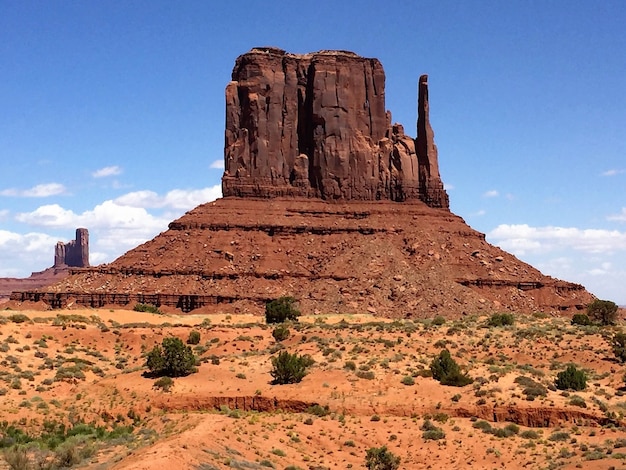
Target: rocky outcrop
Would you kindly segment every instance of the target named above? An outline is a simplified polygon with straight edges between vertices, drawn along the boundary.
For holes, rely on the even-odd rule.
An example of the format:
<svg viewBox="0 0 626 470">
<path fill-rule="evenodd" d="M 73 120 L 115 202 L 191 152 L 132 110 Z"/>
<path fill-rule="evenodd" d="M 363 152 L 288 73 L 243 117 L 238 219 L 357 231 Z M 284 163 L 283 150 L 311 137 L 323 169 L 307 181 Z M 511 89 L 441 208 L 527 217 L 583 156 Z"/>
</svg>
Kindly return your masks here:
<svg viewBox="0 0 626 470">
<path fill-rule="evenodd" d="M 577 311 L 592 299 L 582 286 L 552 279 L 507 253 L 487 243 L 483 235 L 467 226 L 462 219 L 447 210 L 428 207 L 423 202 L 329 202 L 318 199 L 293 198 L 251 199 L 229 197 L 199 206 L 170 224 L 170 228 L 152 240 L 130 251 L 109 265 L 74 270 L 69 278 L 40 292 L 15 293 L 12 298 L 17 301 L 42 301 L 53 307 L 63 307 L 71 302 L 94 307 L 116 304 L 133 305 L 137 302 L 176 307 L 184 311 L 204 310 L 234 313 L 262 313 L 266 301 L 286 295 L 297 297 L 302 311 L 308 314 L 317 312 L 370 313 L 388 317 L 428 318 L 438 314 L 456 318 L 465 314 L 496 311 L 532 312 L 537 311 Z"/>
<path fill-rule="evenodd" d="M 60 241 L 56 244 L 55 251 L 54 267 L 57 268 L 64 266 L 75 267 L 89 267 L 89 234 L 87 228 L 76 228 L 76 239 L 66 243 Z"/>
<path fill-rule="evenodd" d="M 230 82 L 226 88 L 225 170 L 222 182 L 224 196 L 255 197 L 295 196 L 320 198 L 328 200 L 385 200 L 400 201 L 421 200 L 433 207 L 448 207 L 448 198 L 439 175 L 436 149 L 428 116 L 428 87 L 426 75 L 420 79 L 418 130 L 417 140 L 405 135 L 403 125 L 391 124 L 391 115 L 385 108 L 385 76 L 381 63 L 376 59 L 364 58 L 347 51 L 324 51 L 302 55 L 290 54 L 275 48 L 255 48 L 237 59 Z"/>
</svg>

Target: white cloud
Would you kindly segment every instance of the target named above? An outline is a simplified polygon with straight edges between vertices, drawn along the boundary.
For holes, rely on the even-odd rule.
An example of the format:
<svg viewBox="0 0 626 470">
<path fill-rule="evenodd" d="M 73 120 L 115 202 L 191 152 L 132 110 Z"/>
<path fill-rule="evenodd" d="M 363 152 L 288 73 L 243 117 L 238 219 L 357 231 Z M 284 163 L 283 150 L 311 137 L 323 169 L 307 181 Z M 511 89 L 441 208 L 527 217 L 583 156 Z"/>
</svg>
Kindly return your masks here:
<svg viewBox="0 0 626 470">
<path fill-rule="evenodd" d="M 474 216 L 483 216 L 487 213 L 486 210 L 482 209 L 481 209 L 469 215 Z"/>
<path fill-rule="evenodd" d="M 492 198 L 500 196 L 498 191 L 494 189 L 495 190 L 490 190 L 484 193 L 483 196 L 483 197 L 488 198 Z"/>
<path fill-rule="evenodd" d="M 40 233 L 31 233 L 21 234 L 4 230 L 0 230 L 0 257 L 3 261 L 0 267 L 0 277 L 24 277 L 29 275 L 33 271 L 39 271 L 53 265 L 54 259 L 54 248 L 58 240 L 48 234 Z"/>
<path fill-rule="evenodd" d="M 122 169 L 118 166 L 108 166 L 97 170 L 92 173 L 92 177 L 95 178 L 100 178 L 118 175 L 122 173 Z"/>
<path fill-rule="evenodd" d="M 212 187 L 196 190 L 172 190 L 162 196 L 152 191 L 138 191 L 126 194 L 114 200 L 107 200 L 80 214 L 56 204 L 43 205 L 30 212 L 18 213 L 15 218 L 18 222 L 35 227 L 43 227 L 46 231 L 61 230 L 72 233 L 77 227 L 87 227 L 90 233 L 90 263 L 94 265 L 112 261 L 127 251 L 152 238 L 167 228 L 169 222 L 198 205 L 221 197 L 221 186 L 217 185 Z M 57 240 L 44 234 L 29 235 L 30 238 L 13 232 L 0 231 L 0 257 L 3 261 L 0 271 L 0 276 L 15 276 L 18 271 L 20 276 L 27 276 L 32 270 L 41 270 L 53 264 L 54 248 Z M 37 256 L 28 257 L 28 251 L 33 252 L 36 244 Z"/>
<path fill-rule="evenodd" d="M 601 176 L 608 176 L 608 177 L 617 175 L 625 172 L 625 170 L 621 169 L 610 169 L 601 173 Z"/>
<path fill-rule="evenodd" d="M 125 206 L 131 207 L 152 208 L 168 208 L 178 210 L 188 210 L 203 203 L 212 201 L 222 196 L 221 185 L 216 185 L 211 187 L 195 190 L 183 190 L 177 189 L 170 191 L 163 196 L 159 196 L 156 192 L 147 190 L 132 192 L 119 197 L 115 199 L 115 203 Z"/>
<path fill-rule="evenodd" d="M 506 250 L 518 255 L 522 255 L 528 252 L 545 253 L 561 249 L 571 249 L 587 253 L 608 253 L 626 250 L 626 233 L 615 230 L 568 228 L 564 227 L 531 227 L 525 224 L 515 225 L 502 224 L 487 234 L 488 238 Z"/>
<path fill-rule="evenodd" d="M 0 221 L 2 221 L 6 219 L 9 214 L 9 210 L 5 209 L 1 210 L 0 211 Z"/>
<path fill-rule="evenodd" d="M 622 209 L 620 214 L 608 215 L 607 220 L 611 221 L 626 222 L 626 207 L 622 208 Z"/>
<path fill-rule="evenodd" d="M 212 162 L 209 167 L 211 169 L 215 169 L 224 170 L 225 167 L 223 159 L 219 159 Z"/>
<path fill-rule="evenodd" d="M 0 191 L 0 195 L 4 196 L 19 197 L 47 197 L 62 194 L 66 192 L 66 189 L 64 185 L 57 183 L 47 183 L 43 184 L 37 185 L 29 189 L 23 190 L 12 188 Z"/>
</svg>

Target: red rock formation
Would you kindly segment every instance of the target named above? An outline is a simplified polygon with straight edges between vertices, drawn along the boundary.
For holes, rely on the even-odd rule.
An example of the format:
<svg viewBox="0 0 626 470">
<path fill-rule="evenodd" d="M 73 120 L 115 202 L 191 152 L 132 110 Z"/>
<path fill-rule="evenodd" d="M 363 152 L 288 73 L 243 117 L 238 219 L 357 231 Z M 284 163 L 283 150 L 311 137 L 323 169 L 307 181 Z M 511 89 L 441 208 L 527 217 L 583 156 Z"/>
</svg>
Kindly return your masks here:
<svg viewBox="0 0 626 470">
<path fill-rule="evenodd" d="M 437 149 L 430 123 L 427 76 L 420 77 L 417 140 L 406 135 L 401 124 L 392 124 L 384 102 L 384 74 L 379 61 L 336 50 L 296 56 L 277 49 L 261 48 L 238 57 L 226 94 L 225 168 L 222 199 L 199 206 L 170 224 L 169 230 L 129 252 L 108 265 L 75 270 L 69 278 L 46 289 L 12 294 L 15 301 L 43 301 L 56 308 L 73 303 L 98 307 L 139 302 L 177 307 L 186 312 L 199 308 L 234 313 L 262 313 L 266 301 L 287 295 L 296 296 L 303 312 L 371 313 L 389 317 L 456 317 L 466 314 L 507 310 L 517 312 L 582 310 L 593 298 L 582 286 L 553 279 L 485 241 L 484 237 L 448 210 L 448 198 L 439 177 Z"/>
<path fill-rule="evenodd" d="M 521 312 L 578 310 L 592 299 L 582 286 L 553 279 L 485 241 L 484 235 L 468 227 L 461 218 L 444 209 L 432 208 L 419 201 L 398 204 L 390 201 L 362 202 L 328 202 L 318 199 L 293 198 L 249 199 L 229 197 L 201 205 L 170 224 L 170 229 L 107 265 L 77 270 L 67 279 L 40 292 L 11 296 L 16 301 L 43 301 L 54 307 L 63 307 L 71 298 L 78 304 L 99 307 L 109 304 L 134 304 L 138 302 L 177 307 L 187 312 L 202 307 L 230 313 L 262 313 L 266 301 L 286 295 L 296 296 L 303 312 L 375 313 L 382 316 L 425 318 L 440 314 L 450 317 L 479 312 L 508 311 Z"/>
<path fill-rule="evenodd" d="M 55 248 L 55 253 L 54 268 L 57 268 L 65 266 L 74 267 L 89 267 L 89 234 L 87 228 L 78 228 L 76 231 L 76 239 L 66 243 L 59 241 Z"/>
<path fill-rule="evenodd" d="M 416 152 L 416 141 L 405 134 L 401 125 L 391 125 L 391 114 L 385 110 L 385 74 L 378 59 L 367 59 L 347 51 L 324 51 L 303 55 L 290 54 L 275 48 L 255 48 L 237 59 L 226 94 L 225 171 L 222 183 L 224 196 L 255 197 L 295 196 L 320 198 L 330 200 L 391 200 L 396 201 L 421 200 L 434 207 L 448 207 L 448 199 L 439 175 L 436 149 L 428 117 L 427 82 L 424 75 L 420 81 L 418 141 L 420 152 Z"/>
<path fill-rule="evenodd" d="M 88 230 L 84 228 L 78 228 L 76 231 L 76 239 L 66 243 L 60 241 L 55 245 L 54 265 L 51 267 L 39 272 L 33 272 L 29 278 L 0 278 L 0 302 L 4 301 L 9 299 L 11 293 L 15 291 L 35 289 L 50 285 L 63 279 L 69 275 L 69 267 L 89 267 L 89 237 Z"/>
</svg>

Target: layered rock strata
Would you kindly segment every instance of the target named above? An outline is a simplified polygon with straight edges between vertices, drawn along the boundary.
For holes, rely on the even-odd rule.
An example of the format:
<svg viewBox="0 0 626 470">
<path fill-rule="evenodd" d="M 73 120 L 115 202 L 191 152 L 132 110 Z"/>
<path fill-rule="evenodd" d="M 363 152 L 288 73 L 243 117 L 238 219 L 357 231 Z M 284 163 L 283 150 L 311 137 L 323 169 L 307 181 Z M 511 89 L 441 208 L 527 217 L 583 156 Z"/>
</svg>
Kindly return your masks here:
<svg viewBox="0 0 626 470">
<path fill-rule="evenodd" d="M 592 298 L 582 286 L 553 279 L 485 241 L 484 235 L 472 229 L 459 217 L 444 209 L 431 208 L 419 201 L 400 204 L 392 202 L 328 202 L 320 200 L 295 198 L 249 199 L 230 197 L 202 205 L 170 224 L 169 230 L 129 252 L 109 265 L 77 270 L 67 279 L 42 291 L 14 294 L 14 300 L 44 301 L 55 307 L 65 306 L 69 301 L 94 307 L 141 302 L 193 311 L 198 308 L 231 313 L 263 313 L 265 301 L 286 295 L 296 296 L 304 313 L 374 313 L 381 316 L 425 318 L 439 314 L 451 317 L 474 313 L 506 310 L 520 312 L 547 311 L 555 312 L 582 309 Z"/>
<path fill-rule="evenodd" d="M 324 51 L 303 55 L 290 54 L 275 48 L 256 48 L 238 58 L 232 73 L 232 80 L 226 88 L 225 170 L 222 182 L 224 196 L 255 197 L 276 197 L 293 196 L 321 198 L 327 200 L 385 200 L 400 201 L 421 200 L 433 207 L 448 207 L 448 199 L 439 174 L 437 152 L 428 112 L 428 83 L 425 75 L 420 78 L 417 140 L 405 134 L 402 125 L 391 123 L 391 113 L 385 109 L 385 75 L 380 61 L 343 51 Z"/>
</svg>

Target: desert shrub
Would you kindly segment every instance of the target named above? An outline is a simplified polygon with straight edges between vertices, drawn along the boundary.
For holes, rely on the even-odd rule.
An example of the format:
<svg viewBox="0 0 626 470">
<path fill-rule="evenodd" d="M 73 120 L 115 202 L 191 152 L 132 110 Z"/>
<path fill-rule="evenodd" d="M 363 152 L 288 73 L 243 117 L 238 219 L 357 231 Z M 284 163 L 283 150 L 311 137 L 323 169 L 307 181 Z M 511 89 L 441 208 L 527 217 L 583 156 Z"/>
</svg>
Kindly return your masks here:
<svg viewBox="0 0 626 470">
<path fill-rule="evenodd" d="M 56 381 L 69 380 L 79 379 L 80 380 L 85 380 L 85 375 L 83 371 L 84 366 L 80 364 L 75 364 L 75 365 L 64 367 L 59 367 L 56 372 L 54 380 Z"/>
<path fill-rule="evenodd" d="M 555 383 L 556 388 L 560 390 L 570 390 L 580 391 L 586 388 L 587 377 L 584 371 L 578 369 L 573 365 L 569 365 L 565 370 L 558 373 Z"/>
<path fill-rule="evenodd" d="M 532 378 L 524 376 L 519 376 L 513 381 L 524 387 L 522 392 L 526 397 L 527 401 L 534 401 L 538 396 L 547 396 L 547 388 L 540 383 L 533 380 Z"/>
<path fill-rule="evenodd" d="M 401 381 L 402 384 L 404 385 L 408 385 L 408 386 L 416 384 L 415 383 L 415 381 L 413 377 L 411 376 L 405 376 Z"/>
<path fill-rule="evenodd" d="M 400 458 L 388 450 L 385 445 L 378 448 L 373 447 L 367 450 L 365 462 L 365 467 L 369 470 L 397 470 L 400 466 Z"/>
<path fill-rule="evenodd" d="M 4 460 L 5 458 L 6 463 L 11 470 L 25 470 L 29 468 L 29 460 L 27 450 L 25 446 L 20 445 L 16 445 L 5 449 L 3 452 Z"/>
<path fill-rule="evenodd" d="M 373 380 L 375 377 L 375 372 L 370 370 L 359 370 L 354 374 L 359 378 L 369 380 Z"/>
<path fill-rule="evenodd" d="M 572 318 L 571 323 L 573 325 L 587 326 L 591 326 L 593 323 L 587 314 L 574 314 Z"/>
<path fill-rule="evenodd" d="M 133 311 L 144 312 L 159 314 L 162 314 L 158 307 L 150 304 L 138 303 L 133 307 Z"/>
<path fill-rule="evenodd" d="M 431 323 L 431 325 L 436 326 L 440 326 L 445 324 L 446 320 L 443 316 L 439 315 L 435 317 L 434 317 Z"/>
<path fill-rule="evenodd" d="M 196 370 L 196 366 L 197 360 L 190 346 L 185 345 L 179 338 L 174 337 L 163 338 L 162 345 L 155 345 L 153 349 L 147 355 L 146 365 L 151 374 L 158 376 L 180 377 L 188 375 Z"/>
<path fill-rule="evenodd" d="M 18 314 L 13 314 L 8 316 L 8 318 L 11 322 L 15 323 L 19 323 L 30 322 L 30 318 L 26 315 L 21 313 L 16 313 Z"/>
<path fill-rule="evenodd" d="M 352 371 L 355 371 L 356 369 L 356 365 L 354 361 L 346 361 L 344 365 L 344 369 Z"/>
<path fill-rule="evenodd" d="M 604 325 L 614 325 L 617 319 L 618 306 L 612 301 L 596 299 L 587 306 L 587 313 L 590 318 Z"/>
<path fill-rule="evenodd" d="M 509 313 L 496 313 L 491 316 L 487 321 L 487 325 L 491 327 L 496 327 L 513 325 L 515 320 L 513 315 Z"/>
<path fill-rule="evenodd" d="M 570 436 L 571 435 L 567 432 L 561 431 L 554 431 L 548 438 L 549 441 L 558 442 L 569 440 Z"/>
<path fill-rule="evenodd" d="M 626 334 L 622 333 L 618 333 L 613 336 L 611 342 L 612 350 L 616 357 L 620 362 L 626 362 Z"/>
<path fill-rule="evenodd" d="M 436 358 L 434 358 L 430 366 L 432 377 L 440 382 L 441 384 L 451 386 L 464 386 L 473 382 L 473 379 L 466 374 L 462 373 L 458 364 L 452 358 L 448 350 L 444 348 Z"/>
<path fill-rule="evenodd" d="M 191 345 L 197 345 L 200 343 L 201 337 L 201 333 L 196 330 L 192 330 L 189 334 L 189 335 L 186 342 Z"/>
<path fill-rule="evenodd" d="M 328 405 L 322 406 L 318 404 L 315 404 L 306 409 L 306 413 L 312 414 L 316 416 L 321 417 L 327 416 L 330 412 Z"/>
<path fill-rule="evenodd" d="M 491 433 L 492 429 L 492 428 L 491 424 L 486 421 L 482 420 L 475 421 L 472 425 L 473 428 L 479 429 L 486 433 Z"/>
<path fill-rule="evenodd" d="M 445 438 L 445 434 L 443 430 L 432 423 L 429 419 L 425 419 L 421 427 L 420 428 L 423 432 L 422 437 L 426 440 L 439 440 Z"/>
<path fill-rule="evenodd" d="M 538 432 L 533 430 L 525 430 L 520 433 L 520 437 L 524 438 L 525 439 L 538 439 L 540 436 Z"/>
<path fill-rule="evenodd" d="M 174 383 L 172 379 L 173 378 L 167 377 L 166 376 L 160 378 L 154 382 L 153 387 L 155 388 L 159 388 L 166 392 L 170 391 L 170 390 Z"/>
<path fill-rule="evenodd" d="M 307 369 L 312 365 L 312 359 L 308 356 L 301 356 L 296 353 L 292 354 L 286 351 L 282 351 L 276 356 L 271 358 L 273 368 L 270 373 L 274 379 L 272 384 L 289 384 L 301 382 L 304 377 L 307 373 Z"/>
<path fill-rule="evenodd" d="M 273 338 L 278 342 L 283 341 L 289 338 L 290 334 L 290 331 L 288 327 L 284 325 L 277 325 L 279 326 L 275 327 L 272 333 Z"/>
<path fill-rule="evenodd" d="M 282 323 L 288 320 L 296 321 L 300 315 L 300 311 L 295 307 L 296 300 L 292 297 L 284 296 L 266 303 L 266 323 L 270 324 L 273 323 Z"/>
<path fill-rule="evenodd" d="M 569 403 L 570 405 L 577 406 L 583 408 L 587 408 L 587 405 L 584 399 L 584 398 L 581 397 L 577 395 L 572 395 L 570 398 Z"/>
</svg>

